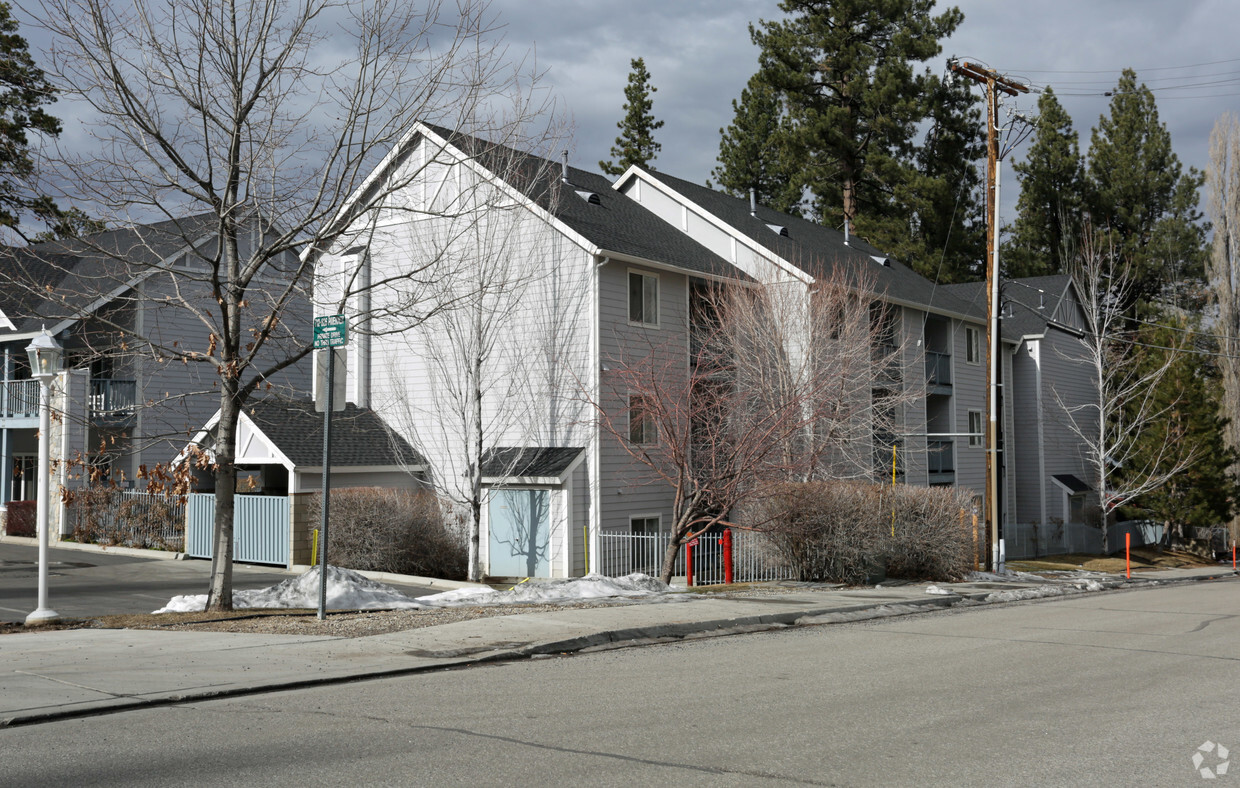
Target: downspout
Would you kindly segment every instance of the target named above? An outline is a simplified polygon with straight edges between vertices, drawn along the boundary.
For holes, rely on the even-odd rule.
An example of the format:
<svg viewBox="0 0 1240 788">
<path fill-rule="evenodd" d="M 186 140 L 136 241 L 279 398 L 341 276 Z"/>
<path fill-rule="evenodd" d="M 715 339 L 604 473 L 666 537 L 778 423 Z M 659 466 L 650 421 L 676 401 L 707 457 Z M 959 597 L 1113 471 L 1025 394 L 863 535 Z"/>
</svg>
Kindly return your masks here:
<svg viewBox="0 0 1240 788">
<path fill-rule="evenodd" d="M 1046 469 L 1043 419 L 1044 415 L 1041 360 L 1041 345 L 1043 340 L 1039 340 L 1037 344 L 1031 345 L 1035 374 L 1036 412 L 1038 456 L 1039 509 L 1039 518 L 1040 526 L 1044 531 L 1048 526 L 1046 499 Z M 1039 555 L 1035 543 L 1035 556 Z"/>
</svg>

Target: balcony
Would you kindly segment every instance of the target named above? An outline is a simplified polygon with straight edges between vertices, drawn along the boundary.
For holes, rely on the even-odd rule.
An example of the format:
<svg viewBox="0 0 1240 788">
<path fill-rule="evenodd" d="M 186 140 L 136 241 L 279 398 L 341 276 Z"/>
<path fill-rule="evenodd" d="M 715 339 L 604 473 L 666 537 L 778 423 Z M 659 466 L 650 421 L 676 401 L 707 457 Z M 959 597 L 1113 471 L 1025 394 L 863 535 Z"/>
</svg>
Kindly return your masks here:
<svg viewBox="0 0 1240 788">
<path fill-rule="evenodd" d="M 928 394 L 950 394 L 952 385 L 951 374 L 951 354 L 926 350 L 925 359 Z"/>
<path fill-rule="evenodd" d="M 133 416 L 136 410 L 136 380 L 131 380 L 95 378 L 91 380 L 89 401 L 92 420 L 109 422 L 122 421 Z"/>
<path fill-rule="evenodd" d="M 0 382 L 0 418 L 5 420 L 18 419 L 26 420 L 31 419 L 37 420 L 39 404 L 39 384 L 35 379 Z"/>
<path fill-rule="evenodd" d="M 954 455 L 954 441 L 939 439 L 927 439 L 927 461 L 928 479 L 931 484 L 949 484 L 955 482 Z"/>
</svg>

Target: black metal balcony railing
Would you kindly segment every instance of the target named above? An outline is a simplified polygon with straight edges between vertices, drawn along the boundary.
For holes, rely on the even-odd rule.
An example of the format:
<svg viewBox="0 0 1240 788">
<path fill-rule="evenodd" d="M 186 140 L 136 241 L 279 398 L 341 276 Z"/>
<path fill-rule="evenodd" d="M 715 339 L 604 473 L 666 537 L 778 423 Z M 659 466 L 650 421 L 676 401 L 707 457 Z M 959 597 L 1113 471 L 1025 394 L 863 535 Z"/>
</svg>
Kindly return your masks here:
<svg viewBox="0 0 1240 788">
<path fill-rule="evenodd" d="M 125 416 L 133 414 L 136 408 L 136 380 L 102 379 L 91 379 L 90 405 L 91 413 L 97 416 Z"/>
<path fill-rule="evenodd" d="M 925 354 L 926 373 L 928 385 L 935 386 L 951 386 L 951 354 L 927 350 Z"/>
<path fill-rule="evenodd" d="M 928 473 L 933 474 L 954 473 L 954 440 L 928 439 L 927 444 L 927 455 Z"/>
<path fill-rule="evenodd" d="M 39 385 L 37 380 L 18 380 L 0 382 L 0 418 L 25 418 L 38 416 L 39 400 Z"/>
</svg>

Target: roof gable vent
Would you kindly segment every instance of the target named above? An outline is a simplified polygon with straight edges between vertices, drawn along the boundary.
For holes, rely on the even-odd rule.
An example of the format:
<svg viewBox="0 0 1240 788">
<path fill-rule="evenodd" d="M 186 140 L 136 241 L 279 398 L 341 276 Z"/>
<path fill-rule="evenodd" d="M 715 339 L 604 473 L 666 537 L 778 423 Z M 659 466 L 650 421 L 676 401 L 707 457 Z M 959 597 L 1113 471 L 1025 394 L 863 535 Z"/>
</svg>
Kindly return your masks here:
<svg viewBox="0 0 1240 788">
<path fill-rule="evenodd" d="M 789 233 L 786 227 L 781 225 L 771 224 L 768 223 L 767 226 L 770 230 L 783 237 L 788 237 Z"/>
<path fill-rule="evenodd" d="M 576 190 L 577 195 L 591 205 L 601 205 L 601 198 L 597 193 L 580 190 Z"/>
</svg>

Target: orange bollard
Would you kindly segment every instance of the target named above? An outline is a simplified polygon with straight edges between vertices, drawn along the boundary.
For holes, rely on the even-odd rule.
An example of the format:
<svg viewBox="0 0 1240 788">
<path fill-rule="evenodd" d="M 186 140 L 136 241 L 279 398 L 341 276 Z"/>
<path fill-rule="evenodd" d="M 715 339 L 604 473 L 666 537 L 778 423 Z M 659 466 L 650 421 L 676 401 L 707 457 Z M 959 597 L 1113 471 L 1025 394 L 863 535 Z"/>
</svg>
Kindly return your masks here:
<svg viewBox="0 0 1240 788">
<path fill-rule="evenodd" d="M 1125 533 L 1126 557 L 1126 577 L 1130 579 L 1131 575 L 1130 553 L 1131 545 L 1131 533 Z"/>
</svg>

